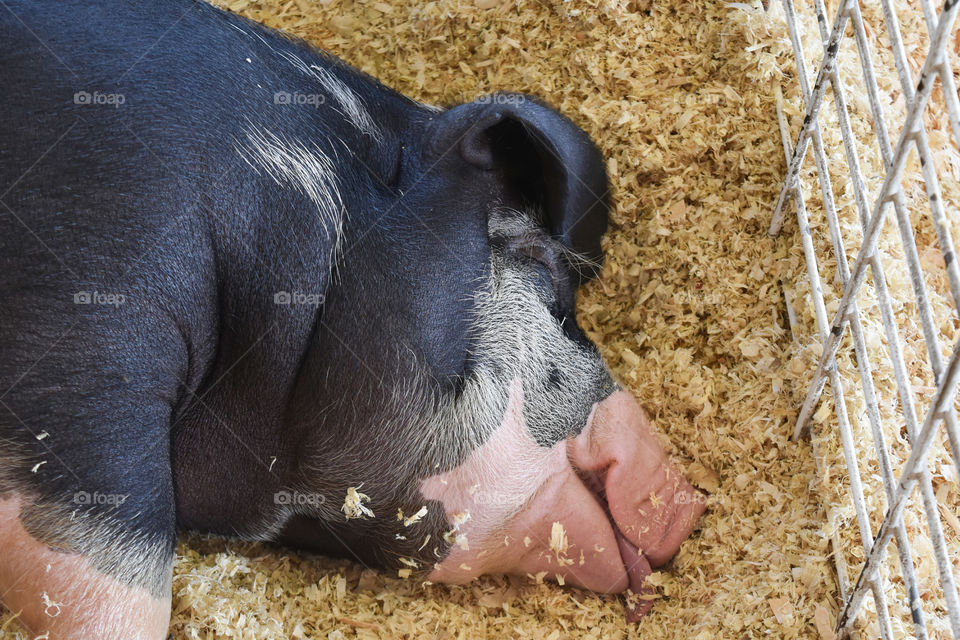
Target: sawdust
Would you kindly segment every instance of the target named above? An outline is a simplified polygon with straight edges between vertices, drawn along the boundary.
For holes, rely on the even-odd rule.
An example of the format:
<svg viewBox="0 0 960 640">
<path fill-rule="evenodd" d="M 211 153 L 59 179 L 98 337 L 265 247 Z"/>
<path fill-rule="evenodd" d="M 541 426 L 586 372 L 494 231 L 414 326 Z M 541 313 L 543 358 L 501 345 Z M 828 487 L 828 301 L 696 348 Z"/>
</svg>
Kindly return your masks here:
<svg viewBox="0 0 960 640">
<path fill-rule="evenodd" d="M 375 517 L 374 512 L 363 503 L 370 501 L 369 495 L 358 492 L 358 487 L 349 487 L 346 494 L 341 510 L 344 514 L 346 520 L 355 519 L 363 519 Z"/>
<path fill-rule="evenodd" d="M 599 346 L 618 378 L 631 389 L 673 444 L 673 452 L 697 485 L 710 492 L 708 512 L 669 568 L 650 577 L 660 596 L 651 613 L 637 626 L 626 624 L 622 602 L 535 579 L 489 576 L 463 587 L 427 584 L 312 555 L 287 553 L 257 544 L 185 536 L 179 546 L 173 586 L 173 638 L 537 638 L 828 638 L 838 611 L 838 586 L 831 556 L 839 550 L 852 570 L 864 553 L 855 537 L 828 399 L 817 414 L 818 464 L 808 441 L 790 442 L 793 424 L 819 353 L 795 219 L 774 239 L 765 234 L 785 169 L 776 111 L 779 90 L 795 135 L 802 115 L 791 50 L 777 1 L 766 14 L 758 2 L 449 0 L 423 3 L 283 0 L 256 2 L 234 0 L 223 3 L 244 15 L 307 38 L 410 96 L 435 104 L 452 104 L 496 90 L 521 90 L 541 96 L 585 127 L 606 155 L 616 203 L 602 276 L 583 291 L 579 301 L 581 324 Z M 960 497 L 944 463 L 938 495 L 947 514 L 955 513 Z M 847 228 L 855 236 L 856 215 L 849 188 L 836 187 Z M 825 255 L 830 249 L 814 192 L 807 199 Z M 919 392 L 930 396 L 921 346 L 914 352 Z M 947 305 L 935 305 L 940 328 L 953 336 L 957 325 Z M 852 386 L 856 374 L 849 349 L 843 349 L 839 365 Z M 909 293 L 909 281 L 890 267 L 891 290 Z M 900 431 L 892 402 L 884 402 L 892 430 Z M 844 548 L 831 546 L 832 528 L 839 528 Z M 930 233 L 919 236 L 922 251 L 936 244 Z M 851 416 L 863 411 L 850 387 Z M 898 257 L 896 243 L 886 242 L 880 250 Z M 809 38 L 816 38 L 815 23 L 806 22 Z M 956 551 L 960 531 L 948 532 Z M 882 331 L 870 346 L 882 350 Z"/>
</svg>

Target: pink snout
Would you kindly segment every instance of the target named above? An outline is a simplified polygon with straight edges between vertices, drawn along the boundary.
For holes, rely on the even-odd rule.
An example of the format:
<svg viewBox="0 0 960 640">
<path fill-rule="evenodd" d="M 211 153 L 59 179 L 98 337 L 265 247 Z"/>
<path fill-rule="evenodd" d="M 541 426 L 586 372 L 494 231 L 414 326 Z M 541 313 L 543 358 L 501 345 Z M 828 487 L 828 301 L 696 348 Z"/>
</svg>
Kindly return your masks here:
<svg viewBox="0 0 960 640">
<path fill-rule="evenodd" d="M 459 523 L 455 534 L 463 538 L 429 576 L 431 580 L 461 583 L 485 573 L 546 574 L 561 581 L 599 592 L 614 593 L 629 589 L 635 595 L 628 597 L 628 618 L 638 619 L 652 607 L 651 593 L 642 586 L 651 569 L 669 561 L 692 531 L 705 508 L 704 496 L 691 486 L 662 450 L 651 424 L 631 394 L 620 390 L 596 405 L 584 430 L 577 437 L 562 441 L 547 449 L 536 444 L 523 421 L 523 387 L 515 380 L 505 418 L 493 436 L 460 467 L 424 481 L 421 489 L 425 497 L 443 501 L 449 520 Z M 483 499 L 494 494 L 499 500 Z"/>
<path fill-rule="evenodd" d="M 578 471 L 599 473 L 603 483 L 602 497 L 606 500 L 611 516 L 622 534 L 640 549 L 652 566 L 658 567 L 669 561 L 692 531 L 705 506 L 702 496 L 667 458 L 655 436 L 653 427 L 631 394 L 620 390 L 598 404 L 588 427 L 576 438 L 569 441 L 567 449 L 570 461 Z"/>
<path fill-rule="evenodd" d="M 675 555 L 683 541 L 690 535 L 705 508 L 704 496 L 692 486 L 666 456 L 655 436 L 653 427 L 631 394 L 620 390 L 598 404 L 586 429 L 567 444 L 568 455 L 571 462 L 607 509 L 632 593 L 639 595 L 650 595 L 642 584 L 652 568 L 664 565 Z M 638 619 L 652 607 L 652 600 L 628 598 L 628 618 Z"/>
</svg>

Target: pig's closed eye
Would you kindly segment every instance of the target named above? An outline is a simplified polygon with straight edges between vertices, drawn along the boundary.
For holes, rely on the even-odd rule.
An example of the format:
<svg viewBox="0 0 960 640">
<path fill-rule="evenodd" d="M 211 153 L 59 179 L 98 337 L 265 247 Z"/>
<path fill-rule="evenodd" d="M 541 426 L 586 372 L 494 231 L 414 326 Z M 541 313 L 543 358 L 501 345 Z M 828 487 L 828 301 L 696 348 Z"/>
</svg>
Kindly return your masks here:
<svg viewBox="0 0 960 640">
<path fill-rule="evenodd" d="M 523 239 L 513 239 L 507 242 L 510 253 L 532 262 L 549 277 L 547 283 L 551 289 L 556 290 L 564 281 L 565 274 L 561 258 L 557 251 L 542 241 Z"/>
<path fill-rule="evenodd" d="M 539 233 L 521 234 L 505 239 L 502 245 L 507 254 L 530 265 L 544 282 L 544 287 L 551 292 L 549 306 L 551 314 L 561 322 L 565 332 L 571 337 L 580 340 L 574 319 L 575 309 L 575 295 L 576 283 L 570 275 L 570 269 L 562 250 L 554 241 Z"/>
</svg>

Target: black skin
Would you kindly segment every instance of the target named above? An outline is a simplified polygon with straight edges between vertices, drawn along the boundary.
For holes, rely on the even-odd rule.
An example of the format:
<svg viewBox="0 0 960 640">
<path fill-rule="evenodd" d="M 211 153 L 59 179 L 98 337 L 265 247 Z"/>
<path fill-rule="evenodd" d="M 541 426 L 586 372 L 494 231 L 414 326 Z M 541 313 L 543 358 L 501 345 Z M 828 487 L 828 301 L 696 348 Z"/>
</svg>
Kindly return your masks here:
<svg viewBox="0 0 960 640">
<path fill-rule="evenodd" d="M 120 506 L 92 505 L 89 510 L 107 509 L 130 530 L 161 537 L 172 556 L 177 527 L 235 535 L 256 535 L 277 492 L 300 481 L 305 453 L 337 462 L 339 443 L 373 440 L 384 393 L 410 374 L 388 357 L 401 345 L 415 353 L 437 398 L 453 393 L 470 370 L 468 323 L 472 294 L 488 268 L 487 214 L 497 203 L 540 210 L 543 229 L 568 248 L 600 262 L 600 238 L 607 224 L 607 184 L 601 156 L 580 128 L 531 97 L 465 104 L 437 114 L 302 42 L 193 0 L 28 3 L 8 0 L 0 11 L 0 374 L 0 457 L 15 455 L 25 462 L 0 481 L 0 493 L 28 490 L 42 504 L 62 504 L 78 491 L 129 495 Z M 336 175 L 346 211 L 342 258 L 330 277 L 333 248 L 308 197 L 246 164 L 235 148 L 251 123 L 285 138 L 310 142 L 336 160 Z M 323 92 L 277 52 L 291 52 L 332 72 L 360 97 L 384 135 L 379 143 L 329 107 L 274 104 L 273 91 Z M 297 516 L 278 537 L 283 542 L 386 563 L 376 531 Z M 574 318 L 574 289 L 594 273 L 573 268 L 557 250 L 533 238 L 500 241 L 538 265 L 558 299 L 553 311 L 574 339 L 587 343 Z M 388 452 L 371 452 L 365 489 L 389 490 L 391 460 Z M 322 293 L 326 302 L 318 306 L 273 304 L 275 291 Z M 81 291 L 123 295 L 122 305 L 75 304 L 74 295 Z M 123 104 L 75 104 L 80 91 L 123 96 Z M 54 532 L 36 529 L 30 532 L 44 540 Z"/>
</svg>

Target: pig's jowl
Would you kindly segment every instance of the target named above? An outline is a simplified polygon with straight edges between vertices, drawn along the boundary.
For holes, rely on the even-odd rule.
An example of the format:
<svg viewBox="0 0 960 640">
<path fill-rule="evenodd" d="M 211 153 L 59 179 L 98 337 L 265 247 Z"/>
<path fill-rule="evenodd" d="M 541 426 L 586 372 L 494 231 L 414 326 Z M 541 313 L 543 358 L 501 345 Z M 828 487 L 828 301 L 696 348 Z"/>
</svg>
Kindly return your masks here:
<svg viewBox="0 0 960 640">
<path fill-rule="evenodd" d="M 244 19 L 192 0 L 141 3 L 68 1 L 52 4 L 11 3 L 0 15 L 0 491 L 0 594 L 34 631 L 60 638 L 162 638 L 169 622 L 173 552 L 178 528 L 277 542 L 393 569 L 410 569 L 411 579 L 463 582 L 485 573 L 539 573 L 599 592 L 640 592 L 651 567 L 666 564 L 695 525 L 704 503 L 668 460 L 638 403 L 616 383 L 575 319 L 574 292 L 597 273 L 609 206 L 604 160 L 582 129 L 530 95 L 498 94 L 441 110 L 415 102 L 313 48 Z M 628 612 L 638 618 L 651 604 L 633 600 Z"/>
</svg>

